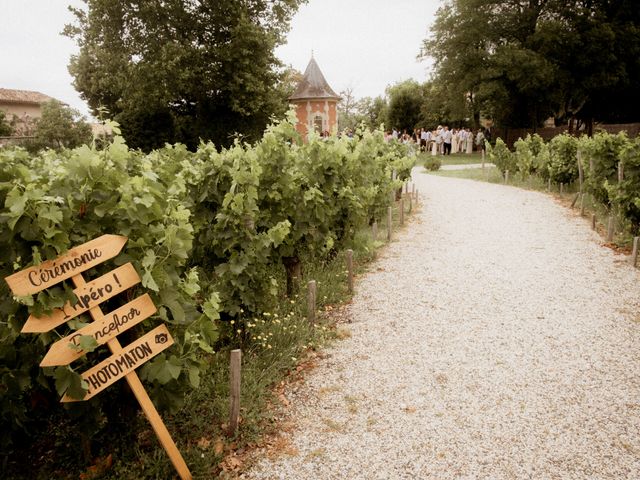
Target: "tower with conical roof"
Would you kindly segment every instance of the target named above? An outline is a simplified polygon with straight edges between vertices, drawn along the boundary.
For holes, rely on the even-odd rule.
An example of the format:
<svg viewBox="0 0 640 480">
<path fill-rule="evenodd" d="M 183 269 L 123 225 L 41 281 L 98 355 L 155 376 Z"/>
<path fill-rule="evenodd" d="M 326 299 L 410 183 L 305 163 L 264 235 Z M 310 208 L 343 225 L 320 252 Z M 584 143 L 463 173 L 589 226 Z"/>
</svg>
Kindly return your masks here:
<svg viewBox="0 0 640 480">
<path fill-rule="evenodd" d="M 305 136 L 312 131 L 319 133 L 329 132 L 334 134 L 337 129 L 338 114 L 337 103 L 341 98 L 329 86 L 312 54 L 312 57 L 296 90 L 289 100 L 295 107 L 298 121 L 296 128 L 301 135 Z"/>
</svg>

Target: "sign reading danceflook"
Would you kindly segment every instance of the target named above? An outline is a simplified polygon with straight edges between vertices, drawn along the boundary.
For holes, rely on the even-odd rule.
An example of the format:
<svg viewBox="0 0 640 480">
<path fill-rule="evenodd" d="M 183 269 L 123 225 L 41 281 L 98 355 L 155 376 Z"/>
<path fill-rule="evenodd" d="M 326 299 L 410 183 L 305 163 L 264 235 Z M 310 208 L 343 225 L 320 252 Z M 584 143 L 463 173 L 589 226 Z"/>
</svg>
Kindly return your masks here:
<svg viewBox="0 0 640 480">
<path fill-rule="evenodd" d="M 63 403 L 89 399 L 122 378 L 126 379 L 182 480 L 192 478 L 188 468 L 135 371 L 140 366 L 172 345 L 174 341 L 165 325 L 160 325 L 125 347 L 120 345 L 117 336 L 153 315 L 157 310 L 148 294 L 142 295 L 104 315 L 99 304 L 140 283 L 141 279 L 131 263 L 125 264 L 89 282 L 85 281 L 82 273 L 118 255 L 127 241 L 126 237 L 114 235 L 104 235 L 70 250 L 62 256 L 25 269 L 5 278 L 14 295 L 19 296 L 34 294 L 70 278 L 76 287 L 73 291 L 77 299 L 75 304 L 68 303 L 48 315 L 36 317 L 30 315 L 22 329 L 22 333 L 42 333 L 47 332 L 88 311 L 94 322 L 53 344 L 40 363 L 42 367 L 67 365 L 86 354 L 80 349 L 80 339 L 84 336 L 93 337 L 98 345 L 107 344 L 113 354 L 81 375 L 87 383 L 88 390 L 83 399 L 72 398 L 66 393 L 62 399 Z"/>
</svg>

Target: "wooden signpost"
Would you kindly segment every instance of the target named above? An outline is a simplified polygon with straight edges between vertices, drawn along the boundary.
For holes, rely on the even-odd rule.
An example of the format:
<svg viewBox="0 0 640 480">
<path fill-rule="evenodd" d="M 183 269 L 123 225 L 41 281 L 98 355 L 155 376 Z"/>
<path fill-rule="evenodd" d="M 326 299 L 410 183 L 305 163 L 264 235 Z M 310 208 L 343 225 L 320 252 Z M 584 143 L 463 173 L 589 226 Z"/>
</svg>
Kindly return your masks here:
<svg viewBox="0 0 640 480">
<path fill-rule="evenodd" d="M 26 269 L 5 278 L 14 295 L 19 296 L 35 294 L 64 280 L 71 279 L 75 287 L 74 292 L 78 302 L 73 305 L 67 303 L 61 308 L 54 310 L 50 315 L 38 317 L 30 316 L 22 329 L 22 333 L 42 333 L 47 332 L 88 311 L 94 322 L 53 344 L 41 362 L 41 367 L 67 365 L 86 354 L 79 348 L 81 336 L 92 336 L 98 345 L 107 344 L 111 352 L 111 356 L 82 374 L 89 387 L 85 398 L 77 399 L 65 394 L 61 402 L 88 400 L 123 377 L 127 381 L 182 480 L 189 480 L 193 477 L 135 371 L 140 366 L 173 344 L 173 340 L 166 326 L 160 325 L 125 347 L 120 345 L 116 336 L 156 313 L 156 308 L 148 294 L 144 294 L 105 315 L 100 308 L 100 304 L 139 283 L 140 277 L 130 262 L 86 283 L 82 273 L 118 255 L 127 241 L 126 237 L 114 235 L 104 235 L 70 250 L 60 257 Z"/>
</svg>

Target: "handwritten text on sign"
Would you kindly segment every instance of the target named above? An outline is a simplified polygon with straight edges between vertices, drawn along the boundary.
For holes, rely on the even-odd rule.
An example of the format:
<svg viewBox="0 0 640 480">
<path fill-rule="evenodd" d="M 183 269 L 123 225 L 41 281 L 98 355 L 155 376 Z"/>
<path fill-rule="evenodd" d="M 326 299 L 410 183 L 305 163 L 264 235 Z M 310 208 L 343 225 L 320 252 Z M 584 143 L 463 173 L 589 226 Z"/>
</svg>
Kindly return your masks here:
<svg viewBox="0 0 640 480">
<path fill-rule="evenodd" d="M 15 295 L 22 296 L 37 293 L 47 288 L 93 267 L 117 255 L 122 249 L 127 240 L 126 237 L 115 235 L 104 235 L 72 249 L 62 256 L 54 260 L 44 262 L 39 265 L 27 268 L 10 276 L 5 279 Z"/>
<path fill-rule="evenodd" d="M 41 362 L 40 367 L 66 365 L 83 356 L 85 352 L 77 347 L 82 336 L 92 336 L 100 346 L 154 314 L 157 310 L 148 294 L 145 294 L 106 315 L 69 336 L 54 343 Z"/>
<path fill-rule="evenodd" d="M 131 263 L 128 263 L 78 288 L 73 291 L 79 301 L 74 306 L 68 302 L 60 309 L 55 309 L 51 315 L 39 317 L 30 316 L 22 329 L 22 333 L 40 333 L 47 332 L 67 321 L 72 319 L 140 282 L 140 277 Z"/>
<path fill-rule="evenodd" d="M 113 355 L 82 374 L 82 378 L 88 383 L 89 387 L 87 394 L 82 400 L 87 400 L 128 374 L 173 344 L 173 339 L 165 325 L 160 325 L 126 347 L 119 353 Z M 61 402 L 68 402 L 79 401 L 65 394 Z"/>
</svg>

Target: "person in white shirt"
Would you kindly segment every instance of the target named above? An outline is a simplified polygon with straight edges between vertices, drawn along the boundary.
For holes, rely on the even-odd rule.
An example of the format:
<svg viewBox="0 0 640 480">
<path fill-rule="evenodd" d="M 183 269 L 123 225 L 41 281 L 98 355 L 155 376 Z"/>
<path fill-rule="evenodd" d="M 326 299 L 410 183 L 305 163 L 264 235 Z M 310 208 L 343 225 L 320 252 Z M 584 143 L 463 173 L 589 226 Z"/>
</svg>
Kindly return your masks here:
<svg viewBox="0 0 640 480">
<path fill-rule="evenodd" d="M 429 141 L 430 133 L 426 129 L 422 129 L 422 130 L 420 134 L 420 150 L 422 151 L 426 151 L 427 147 L 428 139 Z"/>
<path fill-rule="evenodd" d="M 442 133 L 443 147 L 443 155 L 450 155 L 451 153 L 452 133 L 449 129 L 448 126 L 444 126 Z"/>
<path fill-rule="evenodd" d="M 458 133 L 458 151 L 463 153 L 466 149 L 466 130 L 462 128 L 461 128 Z"/>
</svg>

